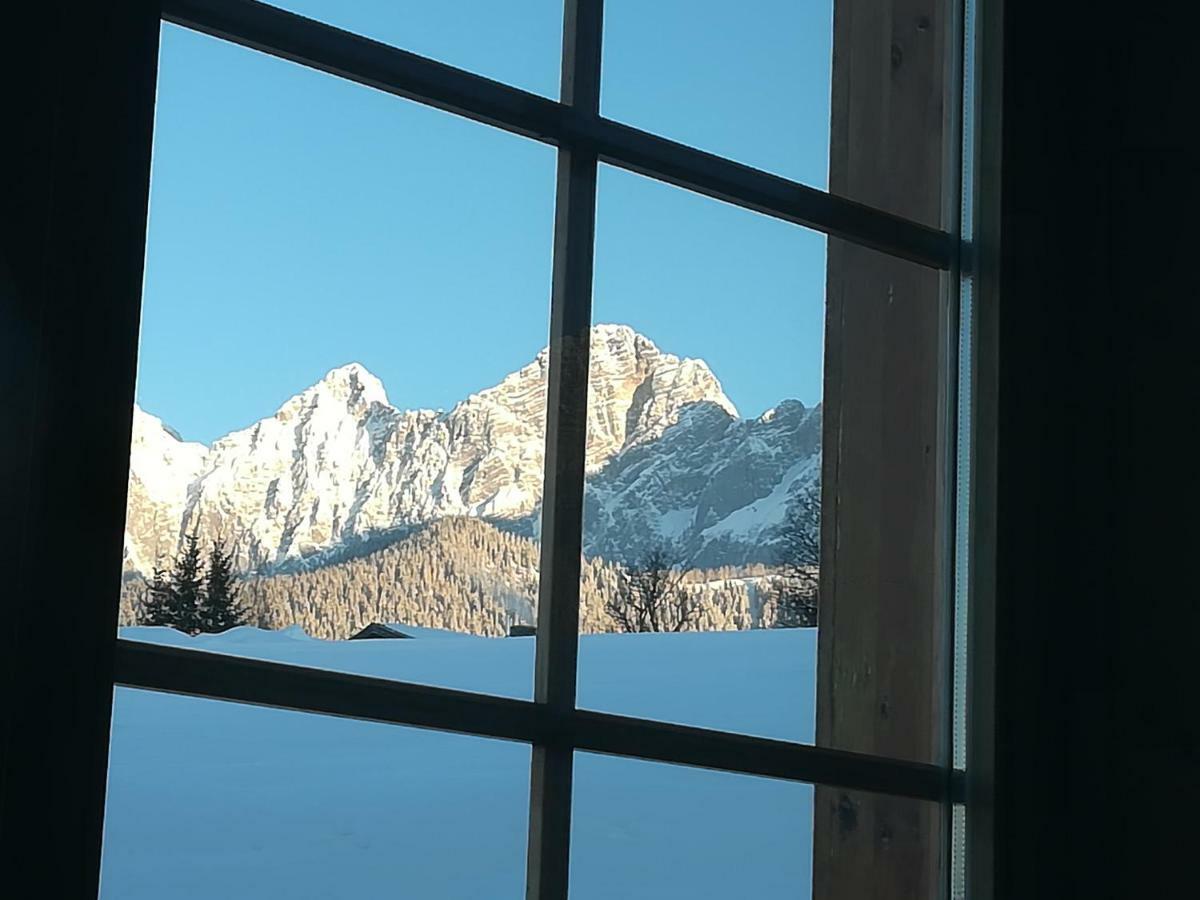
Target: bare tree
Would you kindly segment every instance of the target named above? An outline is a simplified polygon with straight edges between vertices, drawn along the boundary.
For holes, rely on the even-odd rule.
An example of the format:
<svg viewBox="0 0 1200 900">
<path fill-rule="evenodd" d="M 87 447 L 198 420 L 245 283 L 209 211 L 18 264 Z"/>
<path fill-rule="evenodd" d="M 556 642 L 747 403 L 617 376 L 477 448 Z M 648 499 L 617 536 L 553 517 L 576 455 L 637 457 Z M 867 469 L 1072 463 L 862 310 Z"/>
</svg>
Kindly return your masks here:
<svg viewBox="0 0 1200 900">
<path fill-rule="evenodd" d="M 605 609 L 621 630 L 627 632 L 678 632 L 699 619 L 700 599 L 682 585 L 682 571 L 672 564 L 672 554 L 662 544 L 655 544 L 638 564 L 627 566 L 619 572 L 615 588 L 605 602 Z"/>
<path fill-rule="evenodd" d="M 781 582 L 774 592 L 775 627 L 811 627 L 817 625 L 819 602 L 820 525 L 821 517 L 821 499 L 818 487 L 801 494 L 789 507 L 780 533 L 778 558 L 781 578 Z"/>
</svg>

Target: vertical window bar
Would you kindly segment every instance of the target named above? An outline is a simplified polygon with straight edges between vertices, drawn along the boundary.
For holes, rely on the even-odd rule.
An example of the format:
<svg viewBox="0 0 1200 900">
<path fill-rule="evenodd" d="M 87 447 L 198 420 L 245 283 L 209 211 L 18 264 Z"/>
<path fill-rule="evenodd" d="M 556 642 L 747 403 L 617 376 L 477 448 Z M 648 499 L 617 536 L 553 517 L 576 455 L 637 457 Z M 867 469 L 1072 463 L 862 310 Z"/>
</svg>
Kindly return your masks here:
<svg viewBox="0 0 1200 900">
<path fill-rule="evenodd" d="M 572 149 L 559 150 L 547 402 L 547 440 L 541 534 L 541 556 L 535 674 L 535 700 L 566 712 L 575 708 L 578 611 L 590 332 L 593 242 L 597 162 L 593 151 Z"/>
<path fill-rule="evenodd" d="M 594 148 L 563 145 L 558 155 L 549 348 L 545 469 L 541 535 L 541 556 L 535 672 L 535 701 L 563 711 L 574 710 L 576 697 L 579 587 L 581 558 L 597 164 Z M 567 740 L 533 747 L 526 889 L 527 900 L 565 900 L 568 892 L 573 749 Z M 585 116 L 598 117 L 603 0 L 566 0 L 564 10 L 561 100 Z"/>
</svg>

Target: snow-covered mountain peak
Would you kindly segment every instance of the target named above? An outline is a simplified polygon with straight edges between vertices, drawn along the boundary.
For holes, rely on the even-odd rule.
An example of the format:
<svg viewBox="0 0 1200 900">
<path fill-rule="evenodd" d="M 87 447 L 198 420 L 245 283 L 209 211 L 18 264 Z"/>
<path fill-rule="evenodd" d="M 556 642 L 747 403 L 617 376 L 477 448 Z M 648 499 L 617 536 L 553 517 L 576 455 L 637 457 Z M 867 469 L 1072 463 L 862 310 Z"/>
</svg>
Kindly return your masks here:
<svg viewBox="0 0 1200 900">
<path fill-rule="evenodd" d="M 290 416 L 302 410 L 319 406 L 332 406 L 340 412 L 360 413 L 376 403 L 385 406 L 390 406 L 386 392 L 381 380 L 359 363 L 353 362 L 331 370 L 314 385 L 289 399 L 278 410 L 277 415 Z"/>
<path fill-rule="evenodd" d="M 702 360 L 679 357 L 662 351 L 648 338 L 626 325 L 602 324 L 592 328 L 589 391 L 588 465 L 593 470 L 623 448 L 658 439 L 666 429 L 678 421 L 681 410 L 692 404 L 707 402 L 722 408 L 732 417 L 737 418 L 737 410 L 724 392 L 717 378 Z"/>
<path fill-rule="evenodd" d="M 131 468 L 138 471 L 146 488 L 155 496 L 175 496 L 178 492 L 180 470 L 192 473 L 198 470 L 209 449 L 201 443 L 183 441 L 177 431 L 165 424 L 161 419 L 146 412 L 135 404 L 133 411 L 133 423 L 131 439 Z"/>
<path fill-rule="evenodd" d="M 592 347 L 594 352 L 597 348 L 604 348 L 608 352 L 617 354 L 628 352 L 627 348 L 635 351 L 640 346 L 657 353 L 658 349 L 652 340 L 636 331 L 631 326 L 615 323 L 600 323 L 592 326 Z"/>
<path fill-rule="evenodd" d="M 125 553 L 127 566 L 149 573 L 163 553 L 173 553 L 178 541 L 177 528 L 186 507 L 189 487 L 203 471 L 209 450 L 202 443 L 182 441 L 175 430 L 134 404 L 130 454 L 130 473 L 125 538 Z"/>
<path fill-rule="evenodd" d="M 463 399 L 447 412 L 393 408 L 381 381 L 358 362 L 339 366 L 260 421 L 217 440 L 211 447 L 180 442 L 156 418 L 136 410 L 127 534 L 129 566 L 147 572 L 146 564 L 169 554 L 192 525 L 228 540 L 242 567 L 267 567 L 450 515 L 525 520 L 540 513 L 544 461 L 548 350 L 542 349 L 530 362 L 488 387 Z M 601 474 L 625 496 L 615 506 L 681 518 L 683 505 L 694 504 L 703 480 L 717 475 L 719 458 L 759 454 L 753 432 L 732 428 L 742 420 L 704 360 L 670 355 L 628 325 L 600 324 L 591 329 L 586 465 L 591 477 Z M 673 457 L 677 462 L 658 469 L 661 483 L 625 483 L 616 473 L 649 453 Z M 811 452 L 812 441 L 796 441 L 770 417 L 757 425 L 771 444 L 760 452 Z M 707 504 L 718 511 L 735 508 L 743 490 L 732 482 Z M 774 461 L 753 478 L 756 492 L 784 471 Z M 669 489 L 671 506 L 653 501 L 648 496 Z M 680 495 L 675 483 L 691 485 Z"/>
<path fill-rule="evenodd" d="M 690 373 L 692 383 L 701 385 L 707 396 L 700 398 L 717 402 L 736 416 L 736 410 L 721 389 L 719 382 L 708 366 L 703 360 L 677 356 L 663 351 L 650 338 L 623 324 L 596 324 L 591 329 L 591 356 L 593 368 L 603 373 L 622 360 L 633 360 L 649 370 L 661 363 L 667 368 L 682 367 Z"/>
</svg>

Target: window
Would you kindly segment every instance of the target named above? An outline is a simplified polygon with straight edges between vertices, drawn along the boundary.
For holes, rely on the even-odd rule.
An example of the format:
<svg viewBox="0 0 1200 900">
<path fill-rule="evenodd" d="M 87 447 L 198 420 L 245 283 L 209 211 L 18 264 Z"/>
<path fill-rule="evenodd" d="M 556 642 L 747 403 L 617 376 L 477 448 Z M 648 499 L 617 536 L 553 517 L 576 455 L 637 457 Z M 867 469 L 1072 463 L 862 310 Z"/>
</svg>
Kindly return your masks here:
<svg viewBox="0 0 1200 900">
<path fill-rule="evenodd" d="M 116 692 L 101 896 L 197 898 L 268 896 L 342 896 L 359 898 L 396 896 L 398 882 L 422 895 L 448 897 L 519 896 L 523 879 L 530 750 L 523 744 L 122 688 Z M 447 769 L 456 772 L 451 784 L 442 775 Z"/>
<path fill-rule="evenodd" d="M 510 535 L 540 538 L 524 591 L 489 628 L 537 624 L 534 640 L 503 644 L 487 677 L 388 667 L 365 641 L 352 664 L 278 634 L 265 643 L 210 643 L 118 638 L 115 759 L 132 744 L 121 732 L 123 711 L 186 704 L 203 711 L 178 746 L 196 746 L 224 732 L 220 751 L 247 763 L 279 735 L 262 724 L 274 720 L 301 742 L 318 714 L 356 720 L 335 740 L 381 748 L 393 737 L 401 757 L 470 769 L 482 755 L 504 762 L 494 829 L 507 835 L 494 850 L 497 892 L 518 890 L 507 834 L 524 827 L 527 897 L 662 895 L 672 867 L 695 866 L 712 890 L 737 890 L 736 866 L 699 866 L 693 847 L 670 836 L 683 819 L 735 810 L 769 834 L 760 845 L 747 830 L 739 841 L 799 856 L 757 871 L 767 893 L 811 878 L 819 900 L 857 895 L 867 879 L 898 896 L 932 896 L 949 872 L 947 811 L 963 797 L 949 748 L 956 359 L 958 235 L 956 172 L 958 12 L 949 2 L 930 15 L 898 2 L 893 52 L 878 54 L 882 25 L 856 0 L 838 0 L 833 27 L 833 136 L 828 193 L 807 166 L 793 181 L 698 148 L 723 149 L 729 133 L 697 131 L 696 147 L 658 136 L 652 110 L 621 122 L 630 76 L 619 73 L 610 120 L 602 92 L 602 4 L 580 0 L 565 4 L 560 99 L 491 80 L 278 8 L 239 0 L 165 3 L 165 44 L 227 55 L 227 67 L 261 67 L 265 78 L 311 78 L 312 91 L 344 92 L 343 115 L 388 120 L 371 152 L 432 127 L 470 131 L 459 143 L 489 148 L 456 186 L 451 172 L 441 190 L 470 196 L 447 220 L 445 242 L 473 240 L 453 233 L 454 218 L 491 217 L 481 231 L 537 233 L 545 213 L 549 348 L 528 347 L 545 387 L 533 386 L 532 442 L 543 450 L 521 459 L 539 499 L 535 513 L 507 494 L 490 494 L 471 515 L 498 513 Z M 746 283 L 766 270 L 785 280 L 794 259 L 809 258 L 810 295 L 789 306 L 800 280 L 782 281 L 723 307 L 689 307 L 686 295 L 665 297 L 666 313 L 643 307 L 646 318 L 695 316 L 694 331 L 715 339 L 749 323 L 772 336 L 777 356 L 790 316 L 807 351 L 801 385 L 770 384 L 742 411 L 755 419 L 728 440 L 753 449 L 773 430 L 787 431 L 769 465 L 756 458 L 722 470 L 730 491 L 754 480 L 755 521 L 744 503 L 713 495 L 711 523 L 664 499 L 649 505 L 652 530 L 608 571 L 596 559 L 625 553 L 596 528 L 606 517 L 627 518 L 641 469 L 634 453 L 612 472 L 590 439 L 601 425 L 628 434 L 642 426 L 709 450 L 716 438 L 702 427 L 689 439 L 680 424 L 735 414 L 711 374 L 676 358 L 649 379 L 685 379 L 702 390 L 659 422 L 607 420 L 588 403 L 598 370 L 626 347 L 636 359 L 666 357 L 625 324 L 635 313 L 614 312 L 623 242 L 642 245 L 641 277 L 671 283 L 674 274 L 648 270 L 655 260 L 691 269 L 690 278 Z M 687 683 L 703 653 L 676 642 L 679 665 L 630 671 L 624 684 L 606 683 L 605 645 L 579 640 L 598 583 L 626 584 L 639 573 L 673 579 L 673 608 L 630 613 L 673 631 L 705 590 L 729 597 L 729 617 L 757 626 L 780 614 L 764 605 L 782 580 L 767 558 L 729 555 L 730 534 L 759 540 L 805 497 L 818 503 L 807 525 L 820 528 L 819 555 L 798 562 L 810 579 L 819 573 L 819 628 L 788 634 L 792 668 L 732 671 L 730 696 L 759 690 L 758 677 L 796 686 L 795 708 L 757 719 L 704 708 L 705 684 Z M 388 186 L 347 168 L 329 181 L 328 158 L 313 156 L 307 178 L 301 153 L 291 174 L 308 189 L 378 192 L 378 226 L 399 214 Z M 228 196 L 180 183 L 205 203 L 243 200 L 304 204 L 278 172 L 265 168 Z M 556 153 L 553 212 L 537 196 L 476 203 L 514 167 L 543 172 L 549 199 L 549 153 Z M 304 109 L 274 111 L 283 153 L 289 136 L 336 144 L 339 124 L 313 123 Z M 198 95 L 187 109 L 170 109 L 164 87 L 159 123 L 250 102 L 235 77 L 216 101 Z M 302 564 L 325 532 L 318 506 L 286 536 Z M 646 234 L 605 234 L 607 209 L 640 203 Z M 421 895 L 471 896 L 488 875 L 464 866 L 454 885 L 423 881 Z M 894 73 L 883 98 L 851 84 L 850 68 L 883 65 Z M 386 243 L 346 248 L 351 273 L 387 262 L 398 248 Z M 390 755 L 379 749 L 342 788 L 395 794 L 372 772 Z M 109 841 L 136 841 L 154 826 L 110 811 Z M 132 880 L 119 847 L 106 860 L 105 889 L 121 896 Z M 691 555 L 647 565 L 639 552 L 667 536 Z M 357 397 L 375 386 L 358 369 L 336 375 L 338 396 Z M 636 691 L 638 679 L 666 678 L 671 703 L 657 707 Z M 364 829 L 389 827 L 379 795 L 370 802 L 378 815 L 337 833 L 352 845 Z M 672 215 L 710 242 L 672 251 Z M 494 333 L 512 324 L 480 310 L 446 312 Z M 514 770 L 529 762 L 528 805 L 512 810 Z M 467 259 L 438 261 L 449 278 L 477 274 L 489 263 Z M 623 831 L 635 797 L 664 815 Z M 303 279 L 303 233 L 277 265 Z M 239 477 L 260 477 L 263 505 L 273 503 L 272 477 L 249 460 Z M 116 764 L 110 775 L 110 810 L 133 785 Z M 136 536 L 159 533 L 154 517 L 129 526 Z M 780 836 L 813 820 L 812 841 Z M 713 258 L 723 240 L 743 249 L 734 259 Z M 631 868 L 604 872 L 612 847 Z M 284 797 L 289 784 L 259 781 L 257 789 Z M 700 465 L 685 454 L 676 473 L 682 481 Z M 628 7 L 617 21 L 624 41 L 634 30 Z M 290 770 L 292 788 L 304 781 L 305 757 Z M 306 569 L 298 567 L 284 589 L 300 590 Z M 691 137 L 666 116 L 663 133 Z M 937 108 L 910 116 L 914 98 Z M 426 173 L 443 171 L 434 146 Z M 654 234 L 657 204 L 669 212 Z M 363 864 L 351 848 L 340 864 Z M 259 746 L 233 746 L 262 732 Z M 545 309 L 520 313 L 534 324 Z M 159 275 L 150 264 L 147 297 Z M 410 851 L 414 872 L 427 858 Z"/>
</svg>

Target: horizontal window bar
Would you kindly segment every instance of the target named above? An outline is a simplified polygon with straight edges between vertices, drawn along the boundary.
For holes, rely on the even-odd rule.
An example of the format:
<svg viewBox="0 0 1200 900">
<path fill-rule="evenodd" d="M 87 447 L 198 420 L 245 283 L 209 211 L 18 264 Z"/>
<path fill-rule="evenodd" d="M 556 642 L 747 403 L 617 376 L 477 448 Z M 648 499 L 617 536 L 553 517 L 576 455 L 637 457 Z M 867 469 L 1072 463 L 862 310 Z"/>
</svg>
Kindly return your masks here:
<svg viewBox="0 0 1200 900">
<path fill-rule="evenodd" d="M 758 212 L 804 226 L 932 268 L 949 270 L 954 256 L 954 239 L 947 233 L 670 140 L 601 118 L 581 125 L 577 139 L 593 142 L 602 161 Z"/>
<path fill-rule="evenodd" d="M 372 677 L 202 651 L 117 639 L 114 683 L 118 685 L 383 723 L 399 724 L 518 741 L 530 742 L 543 726 L 536 707 L 531 702 Z"/>
<path fill-rule="evenodd" d="M 572 742 L 576 749 L 614 755 L 796 781 L 931 800 L 941 802 L 951 798 L 950 771 L 935 766 L 744 735 L 580 710 L 574 715 Z"/>
<path fill-rule="evenodd" d="M 163 17 L 168 21 L 269 54 L 531 138 L 558 145 L 567 144 L 590 147 L 606 162 L 728 202 L 935 268 L 949 269 L 954 255 L 953 237 L 946 233 L 603 118 L 542 97 L 253 0 L 163 0 Z"/>
<path fill-rule="evenodd" d="M 804 782 L 824 784 L 942 802 L 953 799 L 954 782 L 948 770 L 939 767 L 615 715 L 585 711 L 556 712 L 546 705 L 411 683 L 117 639 L 115 683 L 122 686 L 306 712 L 461 733 Z"/>
</svg>

